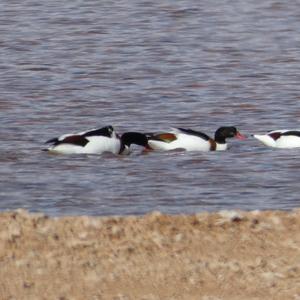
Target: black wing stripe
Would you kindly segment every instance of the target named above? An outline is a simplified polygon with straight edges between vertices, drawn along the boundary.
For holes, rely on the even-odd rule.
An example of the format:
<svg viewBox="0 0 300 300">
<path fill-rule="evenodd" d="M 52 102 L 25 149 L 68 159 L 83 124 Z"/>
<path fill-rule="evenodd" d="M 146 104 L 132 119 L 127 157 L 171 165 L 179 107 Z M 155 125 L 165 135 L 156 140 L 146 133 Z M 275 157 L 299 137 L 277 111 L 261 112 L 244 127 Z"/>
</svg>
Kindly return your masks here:
<svg viewBox="0 0 300 300">
<path fill-rule="evenodd" d="M 210 137 L 207 135 L 201 132 L 195 131 L 191 129 L 177 128 L 181 131 L 187 134 L 197 136 L 201 138 L 202 138 L 207 141 L 210 140 Z"/>
<path fill-rule="evenodd" d="M 89 131 L 83 134 L 84 137 L 93 136 L 102 136 L 111 137 L 111 132 L 112 134 L 113 130 L 112 126 L 107 126 L 102 128 Z"/>
<path fill-rule="evenodd" d="M 53 138 L 48 140 L 44 143 L 46 144 L 50 144 L 49 143 L 56 145 L 54 144 L 57 144 L 57 142 L 59 142 L 58 138 Z"/>
<path fill-rule="evenodd" d="M 288 136 L 293 135 L 299 137 L 300 137 L 300 131 L 288 131 L 281 134 L 283 136 Z"/>
</svg>

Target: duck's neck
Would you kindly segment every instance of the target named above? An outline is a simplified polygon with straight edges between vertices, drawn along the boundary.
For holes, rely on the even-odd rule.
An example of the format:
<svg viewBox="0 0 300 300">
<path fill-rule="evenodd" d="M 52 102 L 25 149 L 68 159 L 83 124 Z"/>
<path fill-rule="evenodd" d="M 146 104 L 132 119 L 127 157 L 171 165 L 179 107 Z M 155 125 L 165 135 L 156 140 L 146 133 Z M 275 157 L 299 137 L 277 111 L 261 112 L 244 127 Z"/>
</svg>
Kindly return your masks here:
<svg viewBox="0 0 300 300">
<path fill-rule="evenodd" d="M 226 150 L 227 148 L 226 138 L 225 138 L 223 134 L 218 131 L 220 130 L 217 130 L 215 134 L 216 150 L 219 151 Z"/>
<path fill-rule="evenodd" d="M 136 132 L 125 132 L 121 137 L 121 144 L 120 153 L 121 153 L 126 149 L 128 150 L 131 144 L 134 144 L 146 147 L 147 149 L 148 145 L 148 141 L 146 135 Z"/>
<path fill-rule="evenodd" d="M 223 135 L 218 132 L 216 132 L 215 135 L 215 142 L 218 144 L 226 144 L 226 139 Z"/>
</svg>

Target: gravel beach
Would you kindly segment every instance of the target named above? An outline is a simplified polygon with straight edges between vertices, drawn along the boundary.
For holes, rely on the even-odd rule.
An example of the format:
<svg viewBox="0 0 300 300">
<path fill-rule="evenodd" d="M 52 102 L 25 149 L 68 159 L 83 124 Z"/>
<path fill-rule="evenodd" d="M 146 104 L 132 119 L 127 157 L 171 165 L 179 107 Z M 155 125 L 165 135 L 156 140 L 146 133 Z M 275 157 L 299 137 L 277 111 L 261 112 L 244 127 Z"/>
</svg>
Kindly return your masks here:
<svg viewBox="0 0 300 300">
<path fill-rule="evenodd" d="M 193 215 L 166 215 L 156 212 L 141 216 L 111 217 L 92 217 L 82 216 L 53 218 L 40 214 L 33 214 L 21 210 L 0 213 L 0 299 L 25 299 L 55 299 L 59 300 L 84 299 L 126 300 L 133 299 L 149 300 L 168 299 L 216 300 L 221 299 L 300 299 L 300 209 L 289 212 L 277 211 L 252 212 L 226 211 L 215 213 L 201 213 Z"/>
</svg>

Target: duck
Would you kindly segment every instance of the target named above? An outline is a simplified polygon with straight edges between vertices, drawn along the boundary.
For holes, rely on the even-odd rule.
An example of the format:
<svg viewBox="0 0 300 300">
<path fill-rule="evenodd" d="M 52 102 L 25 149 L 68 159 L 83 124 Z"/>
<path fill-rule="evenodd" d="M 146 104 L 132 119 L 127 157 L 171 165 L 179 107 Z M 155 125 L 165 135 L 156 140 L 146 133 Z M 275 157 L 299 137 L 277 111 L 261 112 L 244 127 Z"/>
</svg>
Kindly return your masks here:
<svg viewBox="0 0 300 300">
<path fill-rule="evenodd" d="M 180 128 L 173 128 L 170 132 L 152 133 L 147 133 L 148 143 L 152 150 L 167 150 L 182 149 L 186 151 L 222 151 L 227 149 L 226 138 L 236 138 L 242 140 L 247 138 L 239 132 L 235 127 L 231 126 L 229 127 L 221 127 L 216 130 L 214 140 L 206 134 L 201 132 L 190 129 Z"/>
<path fill-rule="evenodd" d="M 254 134 L 253 137 L 261 142 L 266 146 L 276 148 L 287 149 L 296 148 L 300 147 L 300 130 L 294 129 L 290 130 L 284 129 L 286 130 L 276 130 L 270 131 L 265 134 Z"/>
<path fill-rule="evenodd" d="M 142 146 L 146 149 L 149 148 L 147 138 L 144 134 L 137 132 L 126 132 L 119 136 L 111 125 L 77 133 L 65 134 L 47 141 L 45 143 L 51 145 L 45 150 L 53 153 L 66 154 L 101 154 L 105 152 L 109 152 L 115 154 L 130 154 L 130 144 L 136 144 Z"/>
</svg>

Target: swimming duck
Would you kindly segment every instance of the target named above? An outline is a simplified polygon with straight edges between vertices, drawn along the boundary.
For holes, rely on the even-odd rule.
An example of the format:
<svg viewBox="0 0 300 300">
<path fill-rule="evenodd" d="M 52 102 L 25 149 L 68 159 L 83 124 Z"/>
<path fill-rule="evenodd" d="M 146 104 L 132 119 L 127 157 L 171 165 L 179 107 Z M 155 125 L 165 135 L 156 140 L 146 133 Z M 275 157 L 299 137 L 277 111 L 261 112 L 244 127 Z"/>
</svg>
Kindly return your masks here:
<svg viewBox="0 0 300 300">
<path fill-rule="evenodd" d="M 204 133 L 192 130 L 193 129 L 175 128 L 170 131 L 171 132 L 166 132 L 154 134 L 153 133 L 147 134 L 148 142 L 149 146 L 154 150 L 164 150 L 183 149 L 187 151 L 219 151 L 226 150 L 227 148 L 226 138 L 232 138 L 234 137 L 241 140 L 245 139 L 245 136 L 240 133 L 235 127 L 220 127 L 215 133 L 215 138 L 213 139 Z"/>
<path fill-rule="evenodd" d="M 45 150 L 56 153 L 67 154 L 100 154 L 106 152 L 110 152 L 116 154 L 129 154 L 130 150 L 130 144 L 136 144 L 148 148 L 148 142 L 146 137 L 144 134 L 137 132 L 128 132 L 124 133 L 121 137 L 117 134 L 112 126 L 108 126 L 98 129 L 94 129 L 87 131 L 81 132 L 74 134 L 65 134 L 57 138 L 50 139 L 46 143 L 52 145 Z"/>
<path fill-rule="evenodd" d="M 260 141 L 265 145 L 270 147 L 281 148 L 285 148 L 287 149 L 300 147 L 300 130 L 274 130 L 276 131 L 271 131 L 266 134 L 262 135 L 254 134 L 253 137 Z"/>
</svg>

